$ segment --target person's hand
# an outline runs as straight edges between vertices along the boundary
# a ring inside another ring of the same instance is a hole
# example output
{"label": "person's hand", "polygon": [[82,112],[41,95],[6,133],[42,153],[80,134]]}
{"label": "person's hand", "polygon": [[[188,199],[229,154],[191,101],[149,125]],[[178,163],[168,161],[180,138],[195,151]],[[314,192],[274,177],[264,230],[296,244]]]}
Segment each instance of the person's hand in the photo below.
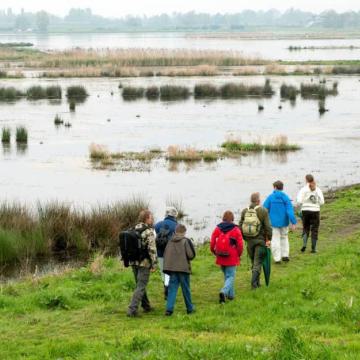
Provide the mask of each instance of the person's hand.
{"label": "person's hand", "polygon": [[152,273],[156,272],[157,268],[156,270],[156,267],[154,267],[150,269],[151,274]]}
{"label": "person's hand", "polygon": [[266,247],[270,248],[271,246],[271,242],[272,241],[268,240],[266,242]]}
{"label": "person's hand", "polygon": [[292,230],[290,231],[295,231],[297,227],[296,228],[296,224],[291,224],[290,229]]}

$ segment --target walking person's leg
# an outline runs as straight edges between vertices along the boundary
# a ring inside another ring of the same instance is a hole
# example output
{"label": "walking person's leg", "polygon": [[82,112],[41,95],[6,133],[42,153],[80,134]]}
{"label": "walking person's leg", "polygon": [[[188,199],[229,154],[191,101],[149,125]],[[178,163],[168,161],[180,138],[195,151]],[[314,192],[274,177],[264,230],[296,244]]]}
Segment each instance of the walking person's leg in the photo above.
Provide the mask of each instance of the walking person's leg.
{"label": "walking person's leg", "polygon": [[310,235],[310,227],[311,213],[308,211],[303,211],[302,213],[303,231],[302,236],[303,242],[303,246],[301,249],[302,252],[305,252],[307,244],[308,239]]}
{"label": "walking person's leg", "polygon": [[259,287],[260,287],[260,276],[262,268],[262,265],[265,254],[264,247],[261,245],[256,245],[254,251],[254,262],[252,274],[252,288],[255,289]]}
{"label": "walking person's leg", "polygon": [[194,306],[192,302],[191,292],[190,285],[190,274],[184,273],[180,273],[179,276],[182,292],[185,304],[187,309],[187,313],[190,314],[194,311]]}
{"label": "walking person's leg", "polygon": [[222,267],[224,274],[225,279],[224,286],[221,291],[228,299],[233,299],[234,297],[234,279],[236,270],[236,266],[224,266],[226,267]]}
{"label": "walking person's leg", "polygon": [[312,253],[316,253],[316,249],[317,245],[319,228],[320,224],[320,212],[313,212],[311,222],[311,233],[312,249]]}
{"label": "walking person's leg", "polygon": [[287,227],[283,227],[281,228],[280,229],[280,241],[281,253],[281,257],[283,261],[288,262],[289,260],[289,249],[290,251],[289,244],[289,240],[288,236],[289,228]]}
{"label": "walking person's leg", "polygon": [[274,261],[276,262],[274,263],[280,263],[281,261],[281,228],[273,227],[273,232],[271,244],[271,249]]}
{"label": "walking person's leg", "polygon": [[[143,300],[146,293],[146,287],[148,283],[150,275],[150,269],[145,267],[144,267],[133,266],[134,277],[135,275],[136,277],[136,287],[132,297],[132,299],[128,309],[128,315],[130,316],[134,316],[137,314],[139,305]],[[147,306],[151,307],[146,295],[145,300],[146,301],[147,299]]]}
{"label": "walking person's leg", "polygon": [[177,295],[178,289],[180,282],[178,273],[174,272],[173,271],[170,275],[170,279],[169,284],[167,301],[166,310],[166,315],[170,315],[173,313]]}
{"label": "walking person's leg", "polygon": [[161,277],[164,287],[164,297],[166,301],[168,294],[168,290],[169,282],[170,278],[169,275],[165,274],[163,271],[164,262],[164,258],[162,257],[158,257],[159,271],[160,271]]}

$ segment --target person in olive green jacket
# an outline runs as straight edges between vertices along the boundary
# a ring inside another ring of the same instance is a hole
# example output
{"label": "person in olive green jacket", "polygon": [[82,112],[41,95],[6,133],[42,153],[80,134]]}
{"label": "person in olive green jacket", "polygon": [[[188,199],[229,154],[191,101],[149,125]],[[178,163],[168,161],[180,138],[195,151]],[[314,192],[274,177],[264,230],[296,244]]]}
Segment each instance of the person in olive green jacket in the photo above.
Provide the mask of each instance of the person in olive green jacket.
{"label": "person in olive green jacket", "polygon": [[[272,236],[272,229],[268,212],[264,207],[260,206],[260,193],[253,193],[251,196],[251,202],[250,206],[242,211],[241,218],[239,226],[243,233],[243,237],[247,244],[247,251],[252,263],[252,271],[251,286],[254,290],[260,286],[260,276],[262,267],[262,263],[265,255],[264,247],[270,247],[270,244]],[[249,222],[248,218],[249,210],[254,213],[255,209],[255,214]],[[252,226],[254,230],[248,230]]]}

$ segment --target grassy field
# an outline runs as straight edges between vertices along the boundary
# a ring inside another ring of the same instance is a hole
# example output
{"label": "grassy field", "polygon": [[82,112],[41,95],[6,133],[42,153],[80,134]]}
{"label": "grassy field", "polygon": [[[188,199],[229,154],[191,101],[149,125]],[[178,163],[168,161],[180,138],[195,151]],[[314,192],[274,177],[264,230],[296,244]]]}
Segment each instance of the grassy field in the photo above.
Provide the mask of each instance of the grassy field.
{"label": "grassy field", "polygon": [[33,277],[0,287],[0,359],[225,359],[359,359],[360,351],[359,255],[360,237],[360,186],[334,193],[322,213],[322,223],[318,254],[300,253],[300,230],[291,235],[291,263],[273,268],[272,281],[270,288],[263,287],[254,293],[249,286],[250,273],[245,254],[236,281],[236,300],[221,307],[217,302],[217,295],[223,279],[206,247],[199,249],[197,257],[193,264],[192,289],[197,312],[190,316],[185,313],[180,295],[173,318],[164,317],[164,303],[162,297],[162,286],[159,273],[153,274],[149,288],[149,296],[155,308],[155,312],[133,319],[126,318],[125,314],[133,286],[132,272],[122,268],[117,259],[98,257],[86,267],[55,276]]}

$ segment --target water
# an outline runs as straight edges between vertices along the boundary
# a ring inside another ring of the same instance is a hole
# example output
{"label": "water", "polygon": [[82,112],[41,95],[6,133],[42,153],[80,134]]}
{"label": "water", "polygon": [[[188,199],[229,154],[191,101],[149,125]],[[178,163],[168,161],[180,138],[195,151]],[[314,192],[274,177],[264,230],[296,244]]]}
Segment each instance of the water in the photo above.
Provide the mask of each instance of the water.
{"label": "water", "polygon": [[[39,200],[44,201],[55,199],[71,202],[76,206],[87,207],[93,204],[110,202],[141,194],[148,198],[158,220],[163,216],[166,200],[170,197],[181,200],[189,217],[190,235],[199,241],[208,237],[224,210],[231,209],[237,213],[246,206],[251,192],[260,191],[264,196],[271,192],[273,181],[280,179],[285,182],[287,191],[293,199],[301,186],[306,173],[312,172],[323,189],[359,182],[360,174],[359,150],[360,140],[360,109],[353,105],[358,103],[360,82],[354,77],[331,77],[328,86],[334,81],[339,81],[339,96],[327,98],[327,106],[331,111],[319,117],[317,101],[297,99],[295,107],[288,102],[282,103],[283,109],[278,109],[280,102],[278,93],[271,99],[197,101],[193,99],[177,102],[122,101],[116,79],[46,80],[25,79],[0,81],[0,86],[15,86],[22,89],[36,83],[41,85],[58,84],[64,88],[70,84],[84,84],[90,93],[88,100],[77,108],[75,113],[70,113],[65,99],[58,103],[52,104],[45,100],[34,102],[22,100],[14,104],[0,103],[0,126],[10,126],[14,132],[17,125],[25,125],[29,131],[30,138],[27,149],[17,149],[14,143],[10,149],[3,148],[0,157],[0,178],[1,200],[15,200],[32,204]],[[303,148],[300,152],[286,154],[260,154],[192,166],[181,164],[177,168],[164,161],[156,161],[137,171],[126,171],[94,170],[88,159],[88,148],[91,143],[104,144],[112,151],[142,151],[156,146],[165,149],[170,145],[194,146],[200,149],[215,149],[230,135],[239,136],[245,141],[260,138],[265,141],[281,134],[287,135],[290,142],[299,143]],[[204,78],[159,79],[122,79],[123,84],[144,85],[170,83],[191,86],[197,83],[210,81]],[[309,82],[310,78],[292,77],[271,77],[272,84],[278,90],[282,82],[297,84]],[[72,124],[72,128],[55,127],[54,118],[57,113]],[[237,77],[235,81],[250,83],[264,83],[263,77]],[[229,77],[214,77],[210,82],[219,84],[229,81]],[[259,114],[257,107],[260,102],[266,109]]]}
{"label": "water", "polygon": [[313,39],[269,40],[221,38],[204,38],[188,35],[185,33],[107,33],[103,34],[95,33],[89,33],[85,34],[52,34],[48,35],[32,34],[0,34],[0,42],[30,42],[34,44],[36,48],[43,50],[62,50],[75,47],[90,48],[141,48],[164,49],[182,49],[223,50],[238,51],[247,56],[258,56],[266,59],[281,60],[297,60],[301,61],[308,60],[358,60],[360,57],[360,49],[338,49],[316,50],[288,51],[288,46],[312,47],[335,46],[351,46],[360,47],[360,39],[337,39],[311,40]]}

